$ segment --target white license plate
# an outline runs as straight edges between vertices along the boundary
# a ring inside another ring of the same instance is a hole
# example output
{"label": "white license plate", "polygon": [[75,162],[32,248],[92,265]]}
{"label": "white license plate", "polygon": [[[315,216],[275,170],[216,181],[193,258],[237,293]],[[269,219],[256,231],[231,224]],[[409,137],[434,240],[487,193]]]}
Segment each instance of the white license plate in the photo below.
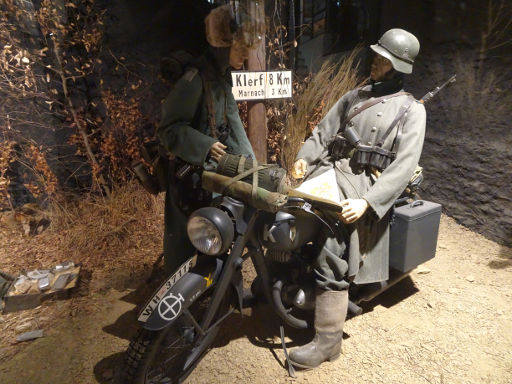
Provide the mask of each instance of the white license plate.
{"label": "white license plate", "polygon": [[180,267],[170,278],[163,283],[156,294],[152,298],[141,312],[137,320],[141,322],[146,322],[151,315],[155,309],[163,299],[166,292],[171,288],[192,268],[196,265],[197,259],[197,254],[183,263]]}

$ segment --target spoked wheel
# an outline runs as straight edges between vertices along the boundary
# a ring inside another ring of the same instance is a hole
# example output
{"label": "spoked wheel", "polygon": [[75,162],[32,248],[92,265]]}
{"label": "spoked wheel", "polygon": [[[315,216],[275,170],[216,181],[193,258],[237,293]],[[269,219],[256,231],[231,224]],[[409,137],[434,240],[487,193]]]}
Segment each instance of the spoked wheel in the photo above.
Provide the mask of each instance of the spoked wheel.
{"label": "spoked wheel", "polygon": [[[126,353],[125,363],[117,383],[130,384],[171,384],[179,383],[186,378],[204,355],[213,342],[218,332],[218,326],[205,333],[199,332],[193,323],[200,324],[210,301],[214,289],[210,289],[197,299],[188,309],[191,317],[184,313],[170,326],[160,331],[151,331],[141,328],[130,344]],[[224,315],[229,305],[229,299],[227,296],[222,302],[217,314],[216,319]]]}

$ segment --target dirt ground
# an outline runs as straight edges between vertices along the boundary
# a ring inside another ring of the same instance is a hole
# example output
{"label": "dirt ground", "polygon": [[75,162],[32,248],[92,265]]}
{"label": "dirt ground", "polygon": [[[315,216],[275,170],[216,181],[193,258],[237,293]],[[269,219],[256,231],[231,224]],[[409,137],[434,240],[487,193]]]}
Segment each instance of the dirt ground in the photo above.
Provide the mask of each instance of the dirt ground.
{"label": "dirt ground", "polygon": [[[284,359],[278,336],[279,324],[264,306],[245,311],[243,318],[237,312],[229,318],[216,345],[199,364],[185,383],[415,383],[480,383],[507,384],[512,382],[512,251],[458,225],[450,218],[443,215],[436,257],[413,272],[411,276],[366,305],[364,314],[346,321],[343,354],[336,362],[323,364],[319,369],[297,372],[297,379],[290,378],[283,366]],[[135,328],[135,303],[140,303],[149,293],[141,273],[147,274],[149,268],[135,267],[119,271],[101,287],[76,293],[68,300],[46,302],[35,310],[0,315],[0,329],[3,336],[0,346],[0,384],[109,383]],[[44,329],[45,337],[31,342],[14,344],[15,330],[24,320]],[[298,345],[311,337],[311,333],[287,329],[288,347]]]}

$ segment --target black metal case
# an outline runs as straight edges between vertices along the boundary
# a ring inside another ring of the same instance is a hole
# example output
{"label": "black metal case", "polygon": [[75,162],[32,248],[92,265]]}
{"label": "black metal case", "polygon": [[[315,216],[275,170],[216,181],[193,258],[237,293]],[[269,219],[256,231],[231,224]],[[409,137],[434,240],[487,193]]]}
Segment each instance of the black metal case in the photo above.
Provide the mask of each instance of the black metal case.
{"label": "black metal case", "polygon": [[389,265],[393,268],[403,272],[407,272],[427,261],[435,256],[441,212],[441,205],[433,202],[419,200],[409,204],[394,208],[394,218],[390,233],[390,256]]}

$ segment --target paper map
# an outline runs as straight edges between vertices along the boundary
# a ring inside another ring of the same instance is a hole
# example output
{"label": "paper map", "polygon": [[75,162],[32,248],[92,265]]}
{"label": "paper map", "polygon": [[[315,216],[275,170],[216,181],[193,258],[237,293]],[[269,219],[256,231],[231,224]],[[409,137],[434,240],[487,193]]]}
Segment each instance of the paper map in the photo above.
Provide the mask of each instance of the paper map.
{"label": "paper map", "polygon": [[338,188],[334,169],[330,169],[330,170],[312,179],[310,179],[301,184],[296,190],[300,192],[319,197],[333,202],[337,204],[341,204],[341,200]]}

